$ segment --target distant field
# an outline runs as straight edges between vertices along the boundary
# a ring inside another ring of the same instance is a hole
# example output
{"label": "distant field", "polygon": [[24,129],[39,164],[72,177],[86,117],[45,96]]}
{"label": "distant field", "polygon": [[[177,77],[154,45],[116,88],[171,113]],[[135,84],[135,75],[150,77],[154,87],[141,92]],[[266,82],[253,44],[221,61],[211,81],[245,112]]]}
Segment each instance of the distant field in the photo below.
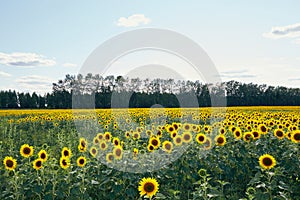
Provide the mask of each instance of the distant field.
{"label": "distant field", "polygon": [[[300,199],[300,151],[299,147],[300,139],[300,107],[240,107],[218,108],[131,109],[61,110],[0,110],[0,157],[1,161],[0,174],[1,185],[0,199],[140,199],[148,197],[155,199]],[[147,176],[153,179],[146,180]]]}

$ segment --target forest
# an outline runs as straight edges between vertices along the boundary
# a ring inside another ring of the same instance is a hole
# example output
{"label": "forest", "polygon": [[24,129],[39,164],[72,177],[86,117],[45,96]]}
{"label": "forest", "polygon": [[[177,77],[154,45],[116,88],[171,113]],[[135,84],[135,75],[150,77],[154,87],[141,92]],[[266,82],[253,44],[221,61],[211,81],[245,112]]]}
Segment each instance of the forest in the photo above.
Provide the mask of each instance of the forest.
{"label": "forest", "polygon": [[[80,74],[76,76],[67,74],[64,79],[52,84],[52,91],[44,94],[18,92],[10,90],[6,91],[0,91],[0,109],[39,109],[44,108],[55,109],[72,108],[72,99],[79,97],[84,100],[82,105],[77,105],[77,107],[82,108],[90,107],[91,104],[96,108],[129,107],[132,108],[148,108],[155,104],[159,104],[166,108],[185,107],[195,107],[195,104],[189,104],[181,105],[178,99],[185,99],[187,103],[192,98],[196,99],[197,107],[224,106],[225,101],[227,106],[293,106],[300,105],[300,88],[289,88],[281,86],[269,86],[265,84],[243,83],[234,80],[217,84],[203,83],[199,81],[164,79],[159,78],[153,79],[126,78],[122,76],[109,76],[103,77],[99,75],[88,74],[84,76]],[[122,102],[123,100],[128,98],[128,102]],[[210,99],[215,99],[214,104]],[[112,101],[114,94],[116,98]]]}

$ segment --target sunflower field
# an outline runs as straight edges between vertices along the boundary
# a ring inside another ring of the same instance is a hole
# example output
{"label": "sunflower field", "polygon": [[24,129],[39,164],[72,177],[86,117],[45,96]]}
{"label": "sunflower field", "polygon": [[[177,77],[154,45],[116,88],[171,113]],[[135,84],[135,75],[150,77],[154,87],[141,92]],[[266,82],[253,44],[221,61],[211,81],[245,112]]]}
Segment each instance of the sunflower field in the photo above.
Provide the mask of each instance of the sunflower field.
{"label": "sunflower field", "polygon": [[228,108],[189,108],[113,109],[79,110],[0,110],[0,161],[1,199],[131,199],[241,199],[284,199],[300,199],[300,128],[300,107],[232,107]]}

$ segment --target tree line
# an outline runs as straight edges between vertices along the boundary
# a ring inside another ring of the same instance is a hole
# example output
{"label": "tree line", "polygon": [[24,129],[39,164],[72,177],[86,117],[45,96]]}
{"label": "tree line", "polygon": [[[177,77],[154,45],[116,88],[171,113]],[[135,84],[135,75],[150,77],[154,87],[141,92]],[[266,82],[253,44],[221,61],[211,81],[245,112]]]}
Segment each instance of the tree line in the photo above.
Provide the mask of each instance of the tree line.
{"label": "tree line", "polygon": [[173,108],[178,107],[196,107],[224,106],[225,101],[227,106],[291,106],[300,105],[300,88],[289,88],[281,86],[267,86],[266,84],[242,83],[233,80],[216,84],[202,83],[199,81],[192,81],[168,79],[150,79],[128,78],[121,76],[111,76],[103,77],[99,75],[88,74],[84,76],[80,74],[76,76],[72,75],[66,75],[64,80],[60,80],[56,83],[53,83],[52,91],[43,95],[35,93],[31,93],[18,92],[10,90],[6,91],[0,91],[0,109],[7,109],[19,108],[26,109],[49,108],[61,109],[62,108],[71,108],[75,101],[76,108],[88,108],[92,107],[99,108],[123,107],[140,108],[145,108],[150,107],[155,104],[159,104],[165,107]]}

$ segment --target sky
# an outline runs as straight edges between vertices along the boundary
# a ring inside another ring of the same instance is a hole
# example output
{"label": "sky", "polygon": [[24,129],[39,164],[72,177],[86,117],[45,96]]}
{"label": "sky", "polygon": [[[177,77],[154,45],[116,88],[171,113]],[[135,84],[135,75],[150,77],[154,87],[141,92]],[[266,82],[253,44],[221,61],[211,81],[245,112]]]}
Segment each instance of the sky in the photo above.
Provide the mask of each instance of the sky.
{"label": "sky", "polygon": [[[132,0],[88,1],[84,3],[75,0],[69,1],[50,0],[40,1],[29,0],[27,1],[1,1],[0,11],[0,90],[12,89],[22,92],[31,92],[35,91],[41,94],[51,91],[52,83],[64,78],[66,74],[77,75],[80,71],[83,64],[91,53],[100,45],[111,38],[125,32],[145,28],[154,28],[171,30],[186,36],[201,46],[214,63],[222,81],[236,80],[247,83],[265,84],[275,86],[300,87],[300,2],[296,0],[279,1],[273,0],[234,1],[230,0],[221,1],[213,0],[208,1],[192,0]],[[164,65],[188,79],[195,79],[199,78],[188,65],[174,55],[168,55],[164,52],[145,51],[141,52],[133,52],[122,57],[112,64],[106,73],[116,75],[125,75],[139,66]]]}

